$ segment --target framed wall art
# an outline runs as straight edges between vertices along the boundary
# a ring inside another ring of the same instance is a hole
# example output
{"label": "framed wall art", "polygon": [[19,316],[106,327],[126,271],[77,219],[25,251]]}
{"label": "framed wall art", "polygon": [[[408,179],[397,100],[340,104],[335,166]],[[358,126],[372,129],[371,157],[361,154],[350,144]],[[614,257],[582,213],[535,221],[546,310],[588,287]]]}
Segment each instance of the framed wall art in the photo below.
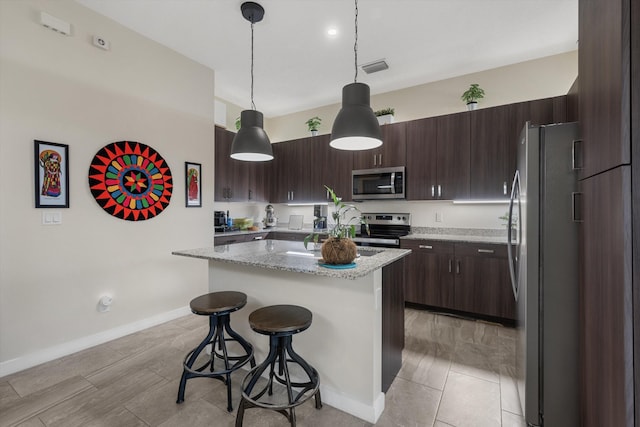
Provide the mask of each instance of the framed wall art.
{"label": "framed wall art", "polygon": [[95,200],[105,212],[117,218],[130,221],[141,221],[151,219],[163,212],[169,206],[173,188],[172,175],[169,166],[161,155],[151,147],[135,141],[119,141],[105,146],[97,152],[90,164],[88,179],[90,190]]}
{"label": "framed wall art", "polygon": [[185,199],[186,207],[201,207],[202,203],[201,198],[202,194],[201,181],[202,183],[201,172],[201,163],[185,162],[185,180],[186,184],[185,189]]}
{"label": "framed wall art", "polygon": [[37,140],[34,140],[35,202],[35,208],[69,208],[69,149],[68,145]]}

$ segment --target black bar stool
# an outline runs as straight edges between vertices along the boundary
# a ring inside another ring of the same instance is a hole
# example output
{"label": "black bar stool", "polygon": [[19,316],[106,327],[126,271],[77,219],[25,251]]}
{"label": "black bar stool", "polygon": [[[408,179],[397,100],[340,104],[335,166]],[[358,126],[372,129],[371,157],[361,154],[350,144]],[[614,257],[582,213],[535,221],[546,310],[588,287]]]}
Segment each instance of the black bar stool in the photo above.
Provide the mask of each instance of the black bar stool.
{"label": "black bar stool", "polygon": [[[230,327],[230,313],[239,310],[247,304],[247,295],[241,292],[229,291],[223,291],[201,295],[190,302],[191,311],[195,314],[209,316],[210,329],[208,334],[200,344],[186,355],[183,364],[184,368],[178,391],[177,403],[183,403],[187,379],[191,378],[204,377],[214,378],[222,381],[227,387],[228,411],[233,412],[230,374],[250,361],[252,368],[256,366],[253,354],[253,346],[244,339]],[[245,353],[237,356],[230,356],[227,351],[227,341],[235,341],[242,347]],[[202,366],[194,368],[193,366],[201,353],[209,345],[211,345],[211,355]],[[216,359],[220,359],[224,366],[216,369],[214,365]],[[230,339],[225,337],[225,331],[229,335]]]}
{"label": "black bar stool", "polygon": [[[306,308],[293,305],[275,305],[261,308],[251,313],[249,317],[250,326],[255,332],[270,336],[270,349],[265,361],[258,366],[253,368],[245,377],[242,384],[242,395],[236,419],[236,427],[242,426],[245,409],[256,407],[264,408],[277,411],[287,417],[292,427],[296,426],[295,408],[314,396],[316,409],[321,409],[322,405],[319,387],[320,381],[317,371],[292,349],[292,336],[309,328],[312,322],[312,313]],[[273,396],[273,380],[286,387],[286,398],[281,402],[264,399],[266,392],[269,396]],[[288,364],[298,364],[308,378],[308,382],[292,382]],[[268,382],[263,389],[254,393],[254,388],[266,369],[269,368]],[[296,394],[293,389],[299,389]],[[275,368],[278,364],[277,374]]]}

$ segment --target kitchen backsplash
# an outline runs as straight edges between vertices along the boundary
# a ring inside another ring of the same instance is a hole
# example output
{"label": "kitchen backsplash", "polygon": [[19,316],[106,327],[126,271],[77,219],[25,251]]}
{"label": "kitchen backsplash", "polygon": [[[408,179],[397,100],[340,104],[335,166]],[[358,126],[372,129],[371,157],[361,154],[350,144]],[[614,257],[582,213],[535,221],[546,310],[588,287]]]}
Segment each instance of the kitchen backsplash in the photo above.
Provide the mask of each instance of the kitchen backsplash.
{"label": "kitchen backsplash", "polygon": [[[492,229],[502,229],[506,227],[505,221],[499,218],[507,212],[509,206],[506,202],[502,204],[455,204],[450,201],[365,201],[367,202],[352,203],[362,212],[379,212],[402,213],[409,212],[412,216],[412,227]],[[231,203],[215,202],[215,210],[229,211],[231,217],[249,217],[260,223],[264,217],[267,203]],[[313,206],[291,206],[284,204],[274,204],[275,213],[279,224],[287,224],[290,215],[304,215],[304,224],[313,223]],[[330,216],[332,207],[330,204],[329,211]]]}

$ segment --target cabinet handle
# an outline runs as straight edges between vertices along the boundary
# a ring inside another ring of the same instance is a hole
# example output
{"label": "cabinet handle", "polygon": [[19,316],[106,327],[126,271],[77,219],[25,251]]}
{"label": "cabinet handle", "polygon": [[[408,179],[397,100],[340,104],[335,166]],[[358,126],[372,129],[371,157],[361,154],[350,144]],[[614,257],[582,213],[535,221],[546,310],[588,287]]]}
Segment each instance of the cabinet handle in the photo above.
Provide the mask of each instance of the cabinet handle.
{"label": "cabinet handle", "polygon": [[430,245],[419,245],[419,248],[422,249],[432,249],[434,248]]}
{"label": "cabinet handle", "polygon": [[438,185],[438,198],[441,198],[442,194],[442,190],[441,185]]}
{"label": "cabinet handle", "polygon": [[572,222],[584,222],[582,215],[582,192],[572,192],[571,195],[572,201],[571,199],[572,213]]}
{"label": "cabinet handle", "polygon": [[434,197],[435,197],[435,185],[432,185],[431,188],[431,196]]}
{"label": "cabinet handle", "polygon": [[478,253],[484,253],[493,254],[494,252],[494,250],[488,249],[478,249]]}
{"label": "cabinet handle", "polygon": [[233,194],[231,188],[228,188],[228,193],[227,191],[228,197],[228,199],[232,199],[233,198]]}
{"label": "cabinet handle", "polygon": [[375,166],[377,165],[376,160],[377,162],[377,158],[375,154],[373,156],[373,165]]}
{"label": "cabinet handle", "polygon": [[507,195],[507,183],[505,180],[503,183],[503,195]]}
{"label": "cabinet handle", "polygon": [[460,274],[460,262],[458,259],[456,262],[456,274]]}
{"label": "cabinet handle", "polygon": [[248,192],[248,199],[251,200],[252,200],[252,190],[249,189]]}
{"label": "cabinet handle", "polygon": [[448,272],[451,273],[452,271],[452,259],[449,259],[448,264]]}
{"label": "cabinet handle", "polygon": [[382,154],[379,154],[379,158],[378,165],[381,166],[382,166]]}
{"label": "cabinet handle", "polygon": [[293,202],[294,198],[294,191],[291,191],[291,199]]}
{"label": "cabinet handle", "polygon": [[581,147],[582,139],[572,140],[572,170],[579,170],[583,168],[581,152]]}

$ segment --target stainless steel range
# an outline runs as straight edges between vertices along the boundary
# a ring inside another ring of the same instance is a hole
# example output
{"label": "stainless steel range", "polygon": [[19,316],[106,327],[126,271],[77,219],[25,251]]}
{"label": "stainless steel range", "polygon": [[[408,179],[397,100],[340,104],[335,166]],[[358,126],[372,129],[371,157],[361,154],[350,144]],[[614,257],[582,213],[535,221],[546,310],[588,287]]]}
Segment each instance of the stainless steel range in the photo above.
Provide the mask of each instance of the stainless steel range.
{"label": "stainless steel range", "polygon": [[368,236],[364,225],[361,227],[361,231],[359,235],[353,239],[358,246],[366,246],[400,248],[400,237],[408,235],[411,230],[411,213],[363,213],[362,217],[369,225],[370,234]]}

